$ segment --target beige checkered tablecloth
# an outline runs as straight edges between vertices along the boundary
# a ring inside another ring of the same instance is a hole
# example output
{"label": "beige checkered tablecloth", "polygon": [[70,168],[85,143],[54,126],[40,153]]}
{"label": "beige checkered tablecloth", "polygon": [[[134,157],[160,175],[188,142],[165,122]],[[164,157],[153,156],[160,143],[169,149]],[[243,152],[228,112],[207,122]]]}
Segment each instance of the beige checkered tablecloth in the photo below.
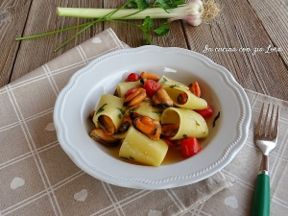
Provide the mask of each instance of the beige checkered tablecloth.
{"label": "beige checkered tablecloth", "polygon": [[[153,216],[176,215],[248,215],[255,179],[260,162],[260,154],[252,142],[252,127],[248,142],[238,156],[223,171],[204,181],[189,186],[166,190],[153,191],[129,189],[115,186],[99,181],[85,174],[74,165],[61,149],[57,141],[55,130],[52,120],[53,108],[57,95],[67,82],[72,74],[92,60],[105,53],[125,47],[110,28],[94,37],[16,81],[0,89],[0,216],[13,215],[41,216],[50,215],[96,215],[139,216],[144,215]],[[272,181],[272,215],[287,215],[288,209],[288,170],[287,166],[288,156],[287,130],[288,122],[288,103],[247,90],[253,109],[253,116],[258,113],[260,104],[264,101],[280,104],[281,108],[280,129],[280,138],[277,148],[271,155]]]}

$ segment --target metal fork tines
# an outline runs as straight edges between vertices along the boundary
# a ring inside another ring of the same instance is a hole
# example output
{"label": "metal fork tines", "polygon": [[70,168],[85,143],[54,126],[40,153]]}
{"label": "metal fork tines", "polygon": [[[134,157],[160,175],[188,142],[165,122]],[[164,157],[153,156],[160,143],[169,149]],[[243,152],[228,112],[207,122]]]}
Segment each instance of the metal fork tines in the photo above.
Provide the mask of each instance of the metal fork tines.
{"label": "metal fork tines", "polygon": [[279,111],[279,106],[275,105],[274,104],[271,111],[270,109],[271,105],[269,103],[268,105],[265,112],[265,104],[263,103],[255,130],[255,134],[254,136],[255,142],[258,147],[262,152],[264,156],[264,164],[263,170],[268,171],[268,154],[275,148],[277,140],[278,129]]}

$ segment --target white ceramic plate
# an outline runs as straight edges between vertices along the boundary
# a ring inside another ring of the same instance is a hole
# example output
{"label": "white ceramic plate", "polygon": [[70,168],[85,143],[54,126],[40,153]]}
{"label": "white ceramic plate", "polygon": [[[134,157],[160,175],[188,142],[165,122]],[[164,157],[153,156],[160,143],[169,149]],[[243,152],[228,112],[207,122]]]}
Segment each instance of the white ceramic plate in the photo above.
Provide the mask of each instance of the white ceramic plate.
{"label": "white ceramic plate", "polygon": [[[74,74],[70,81],[60,94],[55,105],[54,120],[60,145],[77,166],[95,178],[117,185],[126,187],[148,189],[159,189],[177,187],[197,182],[210,176],[219,171],[229,163],[243,146],[247,138],[251,115],[251,108],[246,94],[241,86],[237,83],[228,70],[200,54],[180,48],[162,48],[155,46],[143,46],[143,47],[120,50],[108,54],[93,61],[86,67]],[[89,137],[89,126],[87,117],[103,93],[113,92],[117,83],[122,80],[130,71],[143,71],[145,70],[162,74],[187,84],[195,79],[199,80],[204,92],[204,96],[214,106],[217,111],[221,111],[221,115],[215,127],[210,130],[210,136],[204,142],[205,147],[200,153],[191,158],[175,163],[153,167],[131,164],[109,154],[107,148],[97,143]]]}

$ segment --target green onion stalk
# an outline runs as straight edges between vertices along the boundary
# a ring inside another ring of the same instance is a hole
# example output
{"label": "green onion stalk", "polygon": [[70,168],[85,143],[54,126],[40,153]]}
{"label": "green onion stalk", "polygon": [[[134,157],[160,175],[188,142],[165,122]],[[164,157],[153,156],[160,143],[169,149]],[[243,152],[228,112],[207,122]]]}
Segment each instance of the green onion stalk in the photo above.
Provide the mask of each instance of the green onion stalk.
{"label": "green onion stalk", "polygon": [[[203,19],[207,21],[207,13],[204,13],[205,9],[202,0],[194,0],[186,4],[181,5],[176,8],[165,10],[159,7],[153,8],[148,8],[144,10],[139,11],[138,9],[121,9],[109,17],[109,18],[113,20],[117,20],[122,19],[120,20],[144,19],[148,16],[153,19],[169,19],[169,21],[179,20],[180,19],[184,20],[188,23],[193,26],[197,26],[201,24]],[[57,7],[57,15],[66,17],[89,18],[98,18],[102,17],[116,9],[91,8],[69,8]],[[207,9],[211,10],[211,5]],[[211,11],[209,15],[211,17]],[[215,11],[212,12],[215,13]],[[205,17],[202,16],[205,15]]]}
{"label": "green onion stalk", "polygon": [[[208,22],[214,19],[219,14],[219,6],[212,0],[206,0],[203,2],[200,0],[190,0],[189,3],[184,4],[180,3],[175,6],[169,6],[169,9],[162,5],[154,7],[146,7],[134,9],[128,9],[126,8],[131,1],[127,1],[118,8],[105,9],[101,8],[71,8],[57,7],[57,15],[65,17],[73,17],[90,19],[91,21],[78,25],[71,26],[67,26],[63,28],[50,31],[37,33],[30,35],[16,37],[16,40],[27,40],[36,39],[72,30],[79,29],[74,35],[59,45],[54,51],[57,51],[66,45],[80,34],[93,26],[97,23],[105,21],[114,21],[127,23],[138,27],[143,33],[144,38],[147,43],[151,43],[151,34],[154,32],[157,36],[162,36],[169,31],[169,26],[167,22],[171,22],[175,20],[183,20],[193,26],[199,26],[203,21]],[[166,21],[161,25],[155,28],[153,24],[153,19],[165,19]],[[136,25],[123,20],[131,20],[144,19],[142,25]],[[165,1],[161,1],[165,6]],[[171,0],[169,2],[176,2]]]}

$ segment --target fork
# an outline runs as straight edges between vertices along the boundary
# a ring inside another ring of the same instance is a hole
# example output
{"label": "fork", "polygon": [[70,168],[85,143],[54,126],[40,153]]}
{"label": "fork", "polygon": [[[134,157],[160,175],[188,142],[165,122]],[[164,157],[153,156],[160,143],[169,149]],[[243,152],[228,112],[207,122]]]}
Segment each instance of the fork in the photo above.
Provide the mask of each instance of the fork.
{"label": "fork", "polygon": [[270,105],[269,103],[265,114],[264,111],[264,103],[263,103],[255,129],[254,134],[254,141],[262,153],[262,165],[260,168],[257,178],[256,184],[256,188],[254,194],[252,210],[252,216],[270,216],[270,187],[269,166],[269,160],[268,154],[275,148],[277,140],[278,128],[279,110],[279,106],[273,105],[272,111],[270,113]]}

